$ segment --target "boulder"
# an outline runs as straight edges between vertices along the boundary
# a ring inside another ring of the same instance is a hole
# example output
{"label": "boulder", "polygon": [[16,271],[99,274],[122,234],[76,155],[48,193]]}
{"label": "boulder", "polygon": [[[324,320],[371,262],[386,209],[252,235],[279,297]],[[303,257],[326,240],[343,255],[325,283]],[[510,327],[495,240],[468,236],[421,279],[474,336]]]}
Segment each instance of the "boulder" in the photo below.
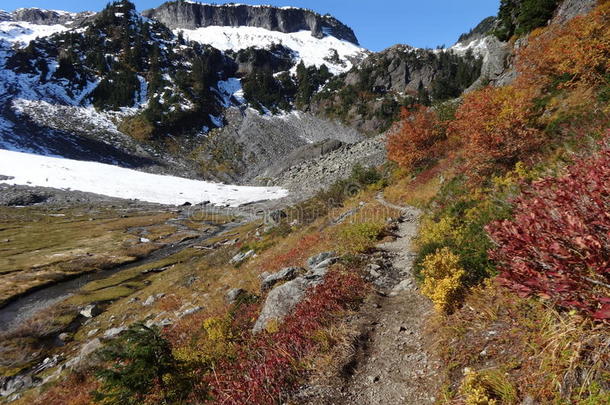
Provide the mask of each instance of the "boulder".
{"label": "boulder", "polygon": [[239,253],[233,257],[230,261],[230,264],[234,265],[238,265],[242,263],[249,258],[254,256],[256,251],[252,250],[248,250],[250,251]]}
{"label": "boulder", "polygon": [[318,268],[328,267],[332,264],[338,259],[335,252],[324,252],[317,255],[311,257],[307,260],[307,264],[308,268],[312,270]]}
{"label": "boulder", "polygon": [[323,278],[326,273],[326,269],[322,268],[317,269],[309,272],[303,276],[298,277],[272,289],[269,293],[258,318],[253,328],[253,333],[258,333],[265,329],[271,321],[280,322],[293,311],[296,306],[304,299],[309,289],[318,285],[322,282]]}
{"label": "boulder", "polygon": [[79,313],[86,318],[92,318],[98,315],[102,312],[100,308],[95,304],[91,304],[89,305],[88,305],[82,309],[81,309]]}
{"label": "boulder", "polygon": [[241,297],[247,293],[246,290],[244,290],[240,288],[234,288],[230,290],[229,290],[226,295],[226,301],[230,304],[234,304]]}
{"label": "boulder", "polygon": [[261,291],[264,292],[274,287],[277,283],[291,280],[295,278],[300,274],[304,273],[306,271],[302,268],[298,267],[288,267],[283,269],[276,273],[271,274],[264,277],[261,282]]}
{"label": "boulder", "polygon": [[40,383],[40,379],[34,377],[30,375],[20,375],[12,377],[0,377],[0,397],[5,397],[32,387]]}
{"label": "boulder", "polygon": [[103,336],[107,339],[111,339],[114,338],[126,330],[127,330],[127,328],[123,326],[119,327],[113,328],[106,330],[106,331]]}
{"label": "boulder", "polygon": [[78,354],[73,358],[66,362],[63,366],[63,368],[72,369],[78,369],[91,355],[93,353],[97,350],[102,347],[102,343],[99,338],[95,338],[82,346]]}

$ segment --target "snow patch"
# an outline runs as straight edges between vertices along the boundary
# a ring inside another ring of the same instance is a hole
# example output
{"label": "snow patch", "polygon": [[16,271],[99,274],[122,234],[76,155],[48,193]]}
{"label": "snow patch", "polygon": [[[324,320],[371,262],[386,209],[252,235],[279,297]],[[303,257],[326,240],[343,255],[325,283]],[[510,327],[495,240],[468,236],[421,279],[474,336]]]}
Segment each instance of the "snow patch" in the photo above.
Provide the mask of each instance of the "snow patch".
{"label": "snow patch", "polygon": [[239,105],[247,103],[246,102],[240,79],[236,78],[229,78],[225,81],[219,81],[217,85],[220,94],[222,98],[222,102],[224,107],[229,107],[233,104],[232,100],[235,99]]}
{"label": "snow patch", "polygon": [[[176,34],[181,31],[186,39],[204,44],[207,44],[224,51],[230,50],[237,51],[251,47],[268,49],[275,44],[280,44],[296,52],[296,63],[302,61],[308,66],[320,66],[325,63],[333,74],[343,73],[351,69],[353,65],[350,59],[358,59],[367,55],[368,51],[347,41],[340,40],[332,36],[326,36],[320,39],[312,36],[310,31],[302,31],[294,33],[284,33],[257,27],[237,27],[212,26],[189,30],[175,30]],[[335,60],[331,59],[336,52],[339,59]]]}
{"label": "snow patch", "polygon": [[25,22],[2,21],[0,24],[0,40],[3,40],[12,44],[19,43],[25,47],[33,40],[37,38],[47,37],[57,33],[69,30],[69,28],[60,24],[52,25],[41,25]]}
{"label": "snow patch", "polygon": [[282,198],[288,194],[286,190],[278,187],[254,187],[226,185],[177,177],[151,174],[100,163],[79,161],[24,153],[0,149],[0,173],[15,178],[3,183],[48,187],[60,189],[71,189],[125,199],[136,199],[154,203],[180,205],[189,202],[193,204],[208,201],[216,205],[236,206],[258,201]]}

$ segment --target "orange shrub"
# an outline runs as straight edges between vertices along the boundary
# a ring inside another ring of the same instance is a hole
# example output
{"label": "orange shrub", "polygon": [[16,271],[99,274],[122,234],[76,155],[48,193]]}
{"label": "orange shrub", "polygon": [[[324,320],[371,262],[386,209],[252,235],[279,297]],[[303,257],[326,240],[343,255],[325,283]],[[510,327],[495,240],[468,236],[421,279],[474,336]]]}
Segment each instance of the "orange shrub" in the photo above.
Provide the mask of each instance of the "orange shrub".
{"label": "orange shrub", "polygon": [[450,124],[448,130],[450,136],[457,138],[463,145],[466,162],[465,168],[471,178],[475,180],[499,170],[511,169],[519,161],[525,160],[535,152],[542,144],[544,140],[543,133],[535,127],[533,104],[534,93],[530,90],[518,89],[511,87],[493,88],[489,87],[465,96],[463,104],[458,108],[455,121]]}
{"label": "orange shrub", "polygon": [[403,108],[401,116],[401,121],[398,128],[388,136],[387,145],[388,157],[404,169],[410,170],[429,162],[437,158],[439,154],[438,143],[445,139],[445,132],[446,126],[438,117],[436,112],[424,106],[418,106],[413,112]]}
{"label": "orange shrub", "polygon": [[601,84],[605,82],[607,73],[610,68],[610,2],[606,2],[588,15],[575,18],[564,25],[551,25],[547,29],[534,32],[529,39],[528,45],[519,51],[518,68],[520,75],[519,83],[528,86],[534,86],[547,85],[556,80],[565,81],[564,86],[573,86],[580,83],[588,86]]}

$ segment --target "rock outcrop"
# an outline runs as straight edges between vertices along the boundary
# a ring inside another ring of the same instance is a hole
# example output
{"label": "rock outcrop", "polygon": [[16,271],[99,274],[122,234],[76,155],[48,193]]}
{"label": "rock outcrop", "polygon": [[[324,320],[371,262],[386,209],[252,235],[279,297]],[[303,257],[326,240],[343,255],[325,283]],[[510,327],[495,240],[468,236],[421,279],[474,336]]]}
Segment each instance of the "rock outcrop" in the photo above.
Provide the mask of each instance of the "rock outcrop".
{"label": "rock outcrop", "polygon": [[[334,252],[326,252],[309,258],[307,264],[310,270],[304,274],[304,269],[295,267],[291,268],[286,268],[274,274],[263,274],[261,286],[261,290],[264,291],[274,286],[276,286],[269,292],[260,314],[253,328],[253,333],[258,333],[269,327],[272,322],[282,322],[295,308],[299,303],[303,301],[310,289],[322,283],[329,267],[337,260],[336,256]],[[286,281],[286,282],[278,286],[275,284]]]}
{"label": "rock outcrop", "polygon": [[564,0],[560,5],[556,12],[555,16],[552,22],[553,23],[563,24],[573,18],[579,15],[585,14],[593,10],[597,3],[597,0]]}
{"label": "rock outcrop", "polygon": [[146,17],[155,19],[163,23],[172,29],[193,29],[211,26],[224,26],[239,27],[243,26],[264,28],[268,30],[290,33],[306,30],[311,32],[314,37],[320,38],[329,35],[358,45],[358,41],[352,29],[331,16],[318,14],[310,10],[291,7],[255,6],[239,4],[227,4],[221,5],[196,3],[179,1],[172,1],[164,4],[157,8],[144,11],[142,14]]}
{"label": "rock outcrop", "polygon": [[21,21],[41,25],[52,25],[59,24],[69,26],[77,26],[96,13],[90,12],[73,13],[62,11],[48,10],[37,8],[20,8],[11,13],[0,12],[0,21]]}

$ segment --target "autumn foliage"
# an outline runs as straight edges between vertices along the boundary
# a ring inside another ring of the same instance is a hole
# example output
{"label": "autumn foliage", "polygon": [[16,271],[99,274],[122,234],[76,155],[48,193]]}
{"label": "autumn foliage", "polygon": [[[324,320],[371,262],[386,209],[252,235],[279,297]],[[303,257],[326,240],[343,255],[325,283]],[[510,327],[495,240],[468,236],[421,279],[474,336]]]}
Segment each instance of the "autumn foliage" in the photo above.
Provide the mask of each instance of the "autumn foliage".
{"label": "autumn foliage", "polygon": [[460,140],[463,146],[465,161],[465,169],[468,175],[474,178],[492,174],[498,169],[509,170],[519,161],[525,160],[535,152],[544,142],[543,133],[536,128],[533,109],[532,92],[511,87],[493,88],[489,87],[479,91],[466,95],[462,104],[456,114],[456,120],[449,125],[449,132],[451,136]]}
{"label": "autumn foliage", "polygon": [[486,229],[498,247],[490,252],[491,257],[502,267],[501,280],[510,288],[523,295],[536,295],[553,300],[562,307],[579,309],[598,319],[610,319],[610,297],[609,293],[610,277],[610,147],[606,146],[596,157],[580,160],[570,167],[565,175],[558,178],[547,178],[535,183],[517,199],[514,219],[493,223]]}
{"label": "autumn foliage", "polygon": [[564,25],[551,25],[547,29],[534,32],[528,40],[528,45],[519,51],[518,59],[519,80],[523,85],[536,86],[548,85],[557,80],[562,81],[562,87],[573,87],[577,85],[593,86],[605,83],[607,79],[606,75],[610,67],[610,2],[606,2],[597,7],[595,11],[588,15],[574,18]]}
{"label": "autumn foliage", "polygon": [[[324,283],[316,288],[307,299],[298,305],[293,313],[286,319],[277,332],[254,335],[247,333],[231,359],[227,359],[218,364],[213,372],[206,377],[213,398],[212,403],[226,405],[238,405],[247,404],[270,405],[280,403],[286,398],[286,394],[299,382],[298,378],[304,370],[303,365],[307,357],[314,354],[323,345],[318,334],[323,328],[334,323],[343,311],[354,308],[366,293],[366,287],[362,278],[352,272],[334,272],[327,276]],[[238,329],[243,330],[251,326],[248,311],[241,311],[242,316],[236,319]]]}
{"label": "autumn foliage", "polygon": [[439,153],[438,146],[439,142],[445,138],[445,127],[444,123],[440,121],[435,111],[423,106],[419,106],[413,111],[403,109],[399,127],[392,133],[388,137],[387,146],[388,154],[388,158],[396,163],[403,168],[408,169],[413,169],[437,158]]}

